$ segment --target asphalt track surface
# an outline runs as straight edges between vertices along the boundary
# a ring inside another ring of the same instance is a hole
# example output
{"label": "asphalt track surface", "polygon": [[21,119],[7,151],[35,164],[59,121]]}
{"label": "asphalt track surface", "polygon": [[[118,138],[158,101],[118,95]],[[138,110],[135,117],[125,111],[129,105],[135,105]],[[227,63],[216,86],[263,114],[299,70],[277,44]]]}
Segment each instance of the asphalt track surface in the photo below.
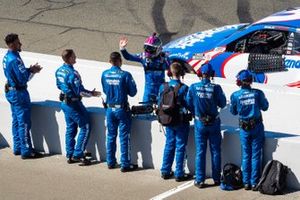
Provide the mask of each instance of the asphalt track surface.
{"label": "asphalt track surface", "polygon": [[[300,199],[300,192],[294,192],[290,191],[288,194],[281,196],[271,196],[263,195],[257,192],[240,190],[234,191],[223,191],[218,187],[211,187],[200,189],[193,186],[193,181],[178,183],[173,179],[167,180],[160,179],[159,171],[150,169],[141,169],[135,172],[121,173],[119,169],[115,169],[111,170],[107,169],[106,163],[96,163],[93,165],[85,167],[81,167],[76,164],[68,165],[64,157],[60,155],[52,155],[44,158],[33,160],[21,160],[19,156],[14,156],[9,148],[0,150],[0,200],[63,200],[107,200],[135,200],[150,199],[157,200],[163,198],[177,200],[185,199],[212,200],[216,199],[225,200],[296,200]],[[212,184],[212,179],[206,182]]]}
{"label": "asphalt track surface", "polygon": [[[23,44],[23,50],[47,54],[60,55],[64,48],[73,48],[79,58],[103,61],[107,61],[109,54],[113,51],[118,51],[118,39],[125,34],[129,39],[128,48],[130,52],[141,52],[144,39],[154,31],[159,33],[164,43],[187,34],[223,25],[244,22],[253,22],[274,12],[295,6],[300,6],[299,0],[201,0],[87,0],[0,0],[0,37],[4,38],[7,33],[13,32],[18,33]],[[42,159],[24,161],[12,155],[10,148],[0,149],[0,200],[24,199],[144,199],[166,197],[170,199],[253,199],[300,199],[300,192],[291,192],[283,196],[272,197],[249,191],[240,190],[232,192],[225,192],[216,187],[212,187],[200,190],[192,186],[191,182],[178,183],[173,180],[164,181],[160,178],[159,171],[150,169],[146,170],[142,169],[137,172],[123,174],[117,169],[109,171],[104,163],[97,163],[86,168],[73,165],[67,165],[64,157],[59,155],[50,156]],[[5,48],[5,44],[1,38],[0,47]]]}
{"label": "asphalt track surface", "polygon": [[[175,38],[199,31],[224,25],[255,21],[278,11],[295,6],[300,6],[299,0],[196,0],[0,0],[0,35],[3,39],[7,33],[14,32],[19,33],[23,43],[23,50],[49,54],[60,55],[63,49],[68,48],[72,48],[77,52],[77,57],[87,59],[106,61],[110,53],[119,49],[118,44],[119,38],[124,35],[128,37],[129,41],[128,48],[131,52],[138,52],[142,51],[143,43],[146,37],[153,32],[159,32],[164,43],[168,42]],[[0,47],[5,47],[5,43],[0,41]]]}

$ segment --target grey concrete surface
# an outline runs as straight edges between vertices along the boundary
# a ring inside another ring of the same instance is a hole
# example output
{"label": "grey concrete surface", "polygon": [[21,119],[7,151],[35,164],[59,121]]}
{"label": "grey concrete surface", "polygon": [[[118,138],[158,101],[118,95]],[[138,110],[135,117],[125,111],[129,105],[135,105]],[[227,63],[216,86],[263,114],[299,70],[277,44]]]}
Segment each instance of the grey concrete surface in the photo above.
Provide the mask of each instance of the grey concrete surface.
{"label": "grey concrete surface", "polygon": [[[74,48],[78,57],[83,58],[97,60],[106,61],[109,53],[118,49],[118,40],[122,35],[126,35],[129,39],[128,49],[133,52],[137,52],[141,51],[143,42],[148,35],[155,31],[159,33],[165,43],[175,38],[191,33],[223,25],[244,22],[252,22],[268,15],[274,12],[295,6],[300,6],[299,0],[267,0],[263,1],[259,0],[196,0],[0,0],[0,37],[3,38],[8,32],[15,32],[20,34],[23,45],[23,49],[27,51],[59,55],[64,48]],[[4,42],[0,42],[0,47],[5,47]]]}
{"label": "grey concrete surface", "polygon": [[[76,164],[68,165],[64,157],[59,155],[54,155],[39,159],[33,160],[21,160],[19,156],[14,156],[9,148],[0,149],[0,199],[3,200],[62,200],[66,199],[79,200],[97,200],[101,199],[136,200],[150,199],[184,183],[176,183],[174,179],[168,180],[161,180],[158,170],[142,170],[135,172],[125,173],[121,173],[119,169],[108,170],[105,163],[98,163],[94,165],[86,167],[77,166]],[[295,200],[300,199],[300,192],[291,192],[283,196],[267,196],[256,192],[240,190],[229,192],[222,191],[217,187],[213,187],[201,189],[192,186],[167,198],[176,200],[185,199],[194,200],[192,199],[204,200],[208,199],[237,200],[272,200],[282,199]],[[208,183],[213,182],[209,179]]]}

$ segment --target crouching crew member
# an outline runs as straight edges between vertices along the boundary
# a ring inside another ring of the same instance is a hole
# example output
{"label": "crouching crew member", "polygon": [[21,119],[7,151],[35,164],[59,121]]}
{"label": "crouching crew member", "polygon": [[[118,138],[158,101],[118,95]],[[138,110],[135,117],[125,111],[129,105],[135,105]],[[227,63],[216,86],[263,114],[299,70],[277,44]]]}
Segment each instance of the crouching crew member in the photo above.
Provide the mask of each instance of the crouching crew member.
{"label": "crouching crew member", "polygon": [[128,42],[128,39],[124,37],[121,38],[119,44],[122,55],[127,60],[141,63],[144,69],[145,75],[145,82],[144,91],[143,102],[152,103],[156,103],[157,98],[159,90],[160,85],[165,82],[165,70],[169,69],[169,60],[167,55],[162,52],[162,43],[159,37],[156,36],[156,33],[154,33],[144,41],[144,52],[139,54],[134,55],[129,53],[125,48]]}
{"label": "crouching crew member", "polygon": [[262,117],[261,110],[265,111],[269,108],[269,104],[264,94],[261,90],[250,88],[253,80],[251,72],[247,70],[242,70],[236,75],[237,81],[237,85],[241,87],[241,89],[233,93],[230,98],[231,102],[230,111],[233,115],[239,115],[240,134],[240,138],[242,149],[242,163],[243,181],[245,189],[248,190],[252,189],[255,190],[260,177],[262,151],[264,142],[264,126],[262,122]]}
{"label": "crouching crew member", "polygon": [[128,102],[128,95],[132,97],[136,95],[137,91],[136,85],[132,75],[128,72],[121,69],[122,62],[121,55],[117,52],[112,52],[110,55],[110,62],[113,66],[109,69],[104,71],[102,75],[101,81],[104,93],[106,94],[106,100],[105,104],[107,108],[106,109],[107,136],[106,143],[106,156],[108,168],[112,169],[117,167],[116,156],[115,158],[116,148],[116,139],[119,128],[120,145],[121,149],[121,172],[125,172],[132,171],[137,169],[137,165],[131,164],[130,153],[130,141],[131,119],[131,114]]}
{"label": "crouching crew member", "polygon": [[189,174],[185,174],[184,169],[184,164],[186,147],[188,139],[189,131],[189,120],[187,117],[187,107],[185,99],[186,95],[188,91],[188,86],[182,83],[180,79],[181,76],[184,77],[184,71],[182,67],[179,63],[175,62],[171,64],[170,71],[171,81],[167,83],[162,84],[159,90],[159,96],[158,101],[159,109],[166,106],[159,106],[164,102],[170,102],[170,100],[163,98],[169,98],[167,91],[174,90],[174,102],[175,104],[174,111],[170,111],[172,116],[172,122],[168,125],[166,125],[166,141],[164,151],[163,159],[163,163],[161,169],[161,176],[164,180],[173,177],[172,166],[176,152],[176,157],[175,180],[178,182],[187,180],[193,177]]}
{"label": "crouching crew member", "polygon": [[32,65],[28,68],[26,68],[19,53],[21,50],[22,43],[20,41],[18,35],[13,33],[9,34],[5,37],[5,41],[9,49],[3,59],[3,66],[5,77],[7,78],[7,82],[5,86],[5,94],[6,98],[10,104],[12,113],[12,123],[13,145],[13,151],[14,155],[21,155],[21,159],[26,159],[37,158],[42,157],[42,154],[34,151],[32,147],[30,132],[31,126],[31,103],[29,94],[27,88],[27,82],[31,79],[34,74],[39,73],[42,68],[38,64]]}
{"label": "crouching crew member", "polygon": [[[65,63],[57,69],[56,74],[56,80],[57,88],[61,90],[60,99],[62,101],[61,106],[65,116],[66,124],[66,151],[67,161],[69,164],[78,162],[82,163],[79,165],[89,165],[90,161],[86,158],[84,153],[88,141],[90,130],[90,125],[88,113],[86,109],[81,100],[83,96],[84,97],[100,96],[101,93],[95,90],[91,91],[85,89],[82,84],[81,78],[78,72],[75,70],[73,65],[76,63],[76,55],[72,49],[67,49],[62,52],[62,58]],[[76,143],[75,139],[77,133],[77,129],[79,125],[80,131]]]}
{"label": "crouching crew member", "polygon": [[211,79],[214,75],[214,70],[210,64],[205,64],[207,65],[202,66],[201,71],[198,75],[201,79],[201,81],[197,83],[192,84],[189,89],[187,97],[187,101],[189,108],[195,117],[194,124],[195,122],[195,143],[196,147],[195,172],[196,176],[194,184],[198,187],[201,188],[205,187],[206,158],[207,140],[209,140],[210,146],[212,165],[212,176],[215,185],[220,185],[221,161],[221,142],[222,138],[220,130],[220,120],[219,116],[218,107],[224,108],[226,104],[226,98],[220,85],[211,83]]}

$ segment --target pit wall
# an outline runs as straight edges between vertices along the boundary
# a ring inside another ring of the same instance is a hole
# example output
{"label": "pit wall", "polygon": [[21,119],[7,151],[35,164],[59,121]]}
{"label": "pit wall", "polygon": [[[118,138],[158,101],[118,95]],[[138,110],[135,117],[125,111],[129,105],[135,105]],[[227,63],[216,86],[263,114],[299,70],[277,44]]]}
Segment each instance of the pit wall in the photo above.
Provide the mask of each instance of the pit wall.
{"label": "pit wall", "polygon": [[[263,90],[270,103],[270,107],[268,111],[263,113],[266,136],[264,152],[264,163],[271,159],[276,159],[280,161],[291,169],[288,178],[288,187],[296,189],[300,189],[300,161],[296,156],[300,150],[300,126],[299,119],[297,114],[300,113],[300,90],[298,89],[276,86],[255,84],[252,86]],[[35,148],[42,151],[49,153],[65,154],[65,122],[58,98],[59,91],[56,87],[55,80],[55,71],[63,63],[60,57],[48,55],[26,52],[22,52],[21,55],[26,66],[38,62],[44,69],[32,79],[28,84],[32,102],[32,140]],[[165,139],[164,130],[155,119],[155,116],[133,116],[131,136],[131,157],[133,163],[138,163],[140,167],[149,168],[160,169],[162,161],[162,157]],[[105,160],[105,141],[106,137],[105,116],[105,112],[99,98],[85,98],[83,102],[89,110],[92,129],[87,149],[99,160]],[[229,113],[229,105],[219,113],[222,121],[222,134],[223,138],[222,147],[222,163],[231,162],[240,165],[241,161],[241,151],[239,139],[237,117],[233,116]],[[102,91],[100,84],[100,79],[102,72],[110,67],[109,63],[100,62],[78,59],[75,67],[81,75],[85,88],[90,89],[96,88],[98,90]],[[11,114],[10,107],[5,98],[4,92],[0,92],[0,113],[1,117],[0,132],[0,147],[12,146],[11,125]],[[131,72],[138,86],[138,94],[133,98],[129,98],[130,104],[135,105],[142,100],[143,89],[144,85],[144,75],[141,67],[124,65],[122,68],[127,71]],[[195,147],[194,142],[193,123],[191,123],[190,134],[187,149],[187,154],[186,171],[194,173],[194,167]],[[215,82],[221,85],[228,100],[232,92],[238,89],[234,82],[235,81],[215,78]],[[199,81],[195,75],[190,74],[185,76],[184,81],[187,85]],[[207,155],[207,175],[211,176],[210,154],[208,150]],[[5,80],[3,70],[0,74],[0,87],[4,88]],[[0,59],[2,60],[6,50],[0,48]],[[116,156],[119,157],[119,149]]]}

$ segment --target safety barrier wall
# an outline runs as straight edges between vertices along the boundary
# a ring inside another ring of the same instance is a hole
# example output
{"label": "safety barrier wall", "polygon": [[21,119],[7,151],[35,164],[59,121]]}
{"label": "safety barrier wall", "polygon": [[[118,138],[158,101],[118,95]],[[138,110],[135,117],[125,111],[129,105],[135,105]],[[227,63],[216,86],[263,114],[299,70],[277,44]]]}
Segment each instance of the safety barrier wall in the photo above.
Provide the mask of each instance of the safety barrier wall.
{"label": "safety barrier wall", "polygon": [[[300,112],[300,107],[296,104],[300,102],[300,93],[298,89],[253,84],[264,91],[270,103],[270,108],[268,112],[263,113],[266,132],[266,136],[264,156],[264,162],[271,159],[278,159],[291,168],[291,172],[288,177],[288,183],[291,188],[300,189],[300,185],[298,181],[300,178],[300,161],[294,157],[300,150],[300,124],[296,114]],[[38,62],[44,67],[41,73],[36,75],[29,83],[29,89],[32,99],[32,138],[35,148],[52,153],[65,154],[65,125],[64,116],[57,101],[59,91],[56,89],[54,76],[55,70],[63,63],[59,57],[25,52],[21,54],[26,65]],[[131,136],[131,154],[133,162],[138,163],[141,167],[159,169],[161,165],[163,149],[165,140],[163,130],[153,116],[133,117],[132,133]],[[84,99],[84,103],[88,108],[90,114],[92,129],[90,139],[88,145],[88,151],[92,152],[98,159],[105,160],[105,118],[104,111],[98,97],[97,98]],[[241,160],[239,139],[237,125],[237,117],[233,117],[229,112],[227,106],[221,113],[223,141],[222,146],[222,163],[232,162],[240,165]],[[109,63],[103,63],[94,61],[78,60],[75,67],[81,75],[84,84],[87,89],[92,89],[95,87],[100,90],[100,79],[102,71],[110,67]],[[6,101],[3,92],[0,92],[0,113],[1,117],[0,132],[0,146],[12,146],[11,125],[11,114],[9,105]],[[134,98],[130,98],[131,105],[137,104],[142,98],[144,81],[142,69],[140,67],[128,66],[123,66],[124,69],[131,72],[138,85],[138,95]],[[191,125],[190,135],[187,150],[187,170],[194,172],[194,142],[193,125]],[[238,90],[233,81],[221,79],[217,79],[214,81],[221,84],[228,99],[233,91]],[[183,81],[188,85],[199,80],[193,75],[187,75]],[[207,170],[209,176],[210,174],[210,158],[208,150],[207,157]],[[5,78],[2,71],[0,74],[0,87],[3,87]],[[0,58],[1,60],[6,50],[0,49]]]}

